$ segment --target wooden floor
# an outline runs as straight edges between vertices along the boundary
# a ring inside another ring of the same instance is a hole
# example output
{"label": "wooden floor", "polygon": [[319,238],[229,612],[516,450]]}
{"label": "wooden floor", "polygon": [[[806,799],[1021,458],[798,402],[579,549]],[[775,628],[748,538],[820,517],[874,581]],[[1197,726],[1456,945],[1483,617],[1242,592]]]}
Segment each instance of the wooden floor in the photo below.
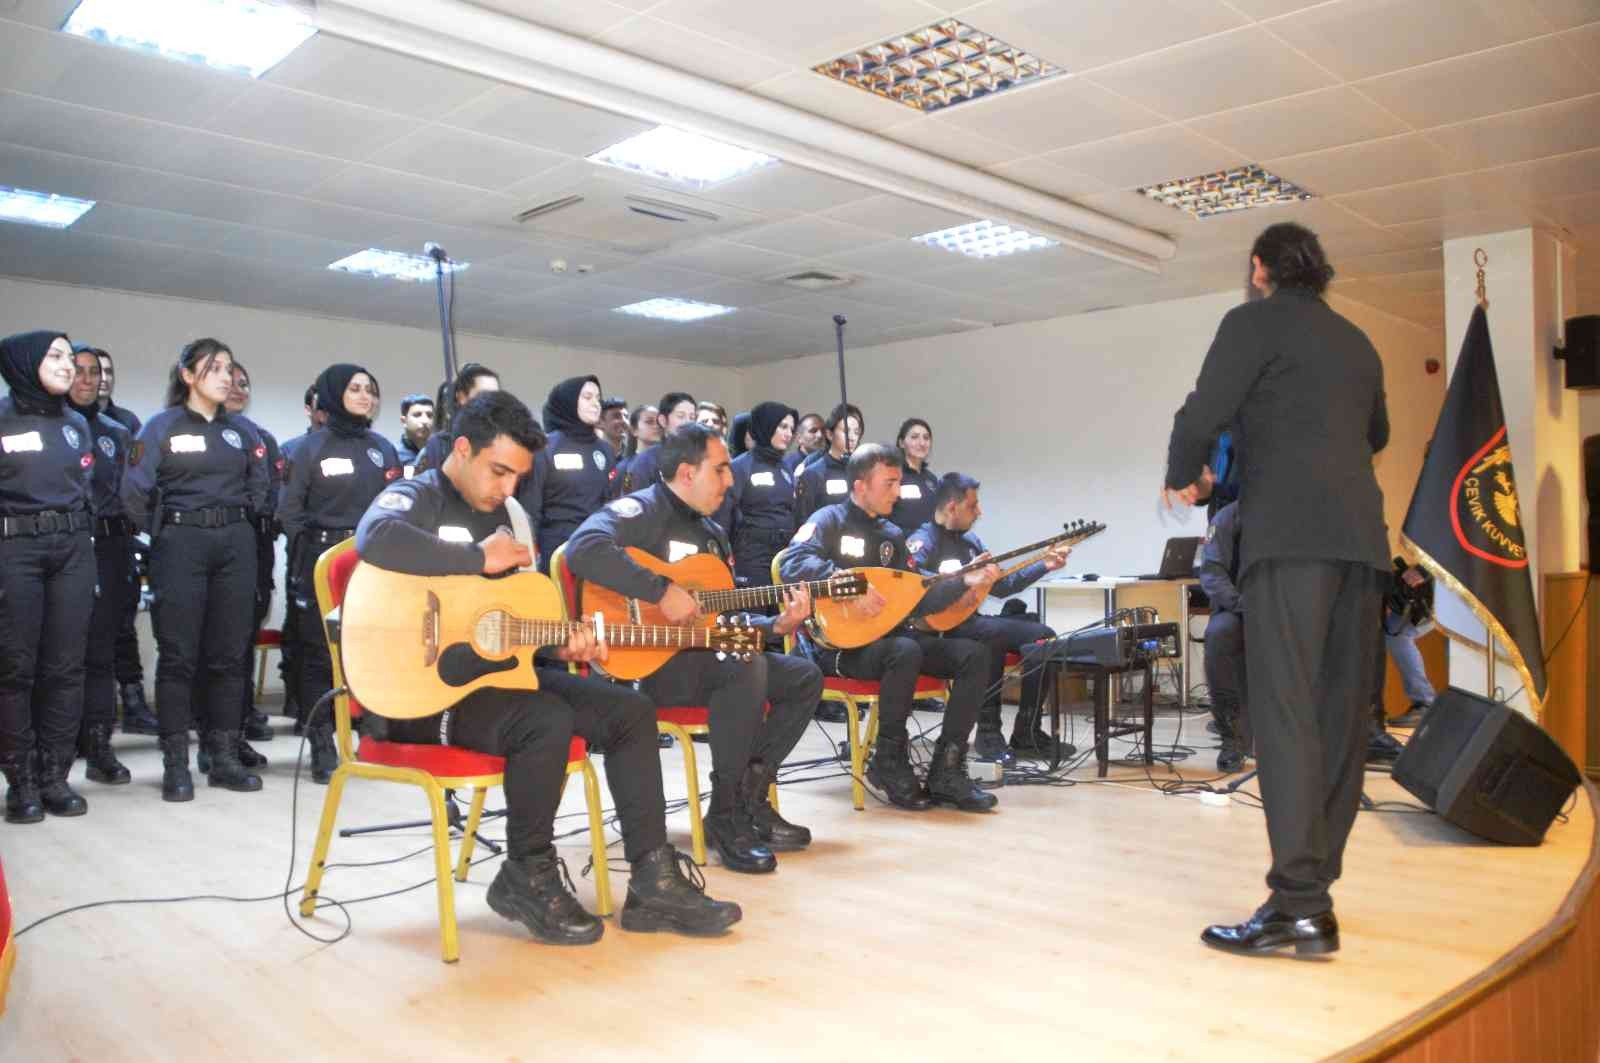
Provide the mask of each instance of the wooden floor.
{"label": "wooden floor", "polygon": [[[338,945],[318,945],[290,926],[279,902],[118,906],[73,913],[26,933],[0,1040],[2,1060],[621,1059],[966,1059],[1043,1051],[1074,1059],[1302,1060],[1332,1056],[1405,1019],[1480,973],[1545,925],[1589,860],[1595,820],[1586,793],[1537,850],[1479,844],[1428,814],[1361,814],[1336,893],[1344,950],[1328,960],[1238,959],[1203,948],[1197,935],[1206,922],[1243,919],[1263,898],[1267,848],[1261,811],[1241,800],[1220,808],[1153,790],[1141,766],[1117,764],[1103,784],[1084,766],[1071,787],[1005,786],[993,816],[850,809],[843,777],[784,786],[783,811],[818,837],[809,853],[785,855],[777,875],[757,877],[706,869],[712,894],[742,903],[746,920],[719,941],[627,934],[612,919],[600,944],[572,950],[540,946],[486,908],[482,894],[498,863],[483,863],[458,893],[463,952],[457,966],[440,963],[432,887],[351,907],[352,933]],[[163,805],[154,739],[117,739],[136,782],[117,789],[85,785],[90,815],[28,827],[0,826],[0,845],[20,926],[59,908],[103,899],[209,893],[258,898],[283,889],[289,853],[293,737],[280,731],[264,793],[244,796],[200,787],[192,805]],[[419,855],[396,865],[330,871],[324,894],[349,900],[428,880],[425,831],[334,842],[331,862]],[[413,791],[352,781],[340,823],[354,826],[422,814]],[[302,780],[297,821],[299,883],[325,790]],[[1410,800],[1386,775],[1370,774],[1368,793],[1377,800]],[[1215,753],[1203,749],[1178,768],[1189,778],[1208,779]],[[677,750],[663,752],[669,797],[683,790]],[[581,834],[561,843],[575,878],[587,855]],[[1205,746],[1200,716],[1184,716],[1183,740]],[[823,755],[828,745],[814,727],[796,756]],[[1157,745],[1172,744],[1179,719],[1162,718]],[[326,937],[344,924],[332,913],[310,924]],[[687,847],[685,813],[668,819],[676,841]],[[580,897],[593,904],[593,879],[578,879]],[[575,785],[562,812],[582,810]],[[621,901],[626,871],[611,880]],[[1177,778],[1158,764],[1157,782]]]}

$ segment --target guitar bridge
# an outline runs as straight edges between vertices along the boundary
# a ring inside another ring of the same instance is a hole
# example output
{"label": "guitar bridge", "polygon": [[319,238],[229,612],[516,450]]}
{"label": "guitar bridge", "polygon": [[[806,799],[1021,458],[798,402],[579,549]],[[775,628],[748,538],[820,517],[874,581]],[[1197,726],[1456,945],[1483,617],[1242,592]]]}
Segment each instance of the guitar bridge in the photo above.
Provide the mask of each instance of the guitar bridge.
{"label": "guitar bridge", "polygon": [[427,594],[427,606],[422,617],[422,642],[424,653],[424,666],[431,667],[436,663],[439,654],[440,604],[438,596],[430,590]]}

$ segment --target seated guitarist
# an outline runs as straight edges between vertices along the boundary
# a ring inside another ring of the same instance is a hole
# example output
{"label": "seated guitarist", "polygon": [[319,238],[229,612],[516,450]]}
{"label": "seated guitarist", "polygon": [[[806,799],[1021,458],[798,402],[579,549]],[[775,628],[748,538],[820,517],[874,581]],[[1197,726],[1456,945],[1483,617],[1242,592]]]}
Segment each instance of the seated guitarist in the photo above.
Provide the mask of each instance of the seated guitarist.
{"label": "seated guitarist", "polygon": [[[506,758],[507,857],[486,895],[492,910],[526,926],[536,939],[551,944],[586,944],[600,939],[604,924],[580,906],[553,844],[553,825],[565,777],[571,735],[578,734],[605,753],[608,780],[632,872],[620,922],[628,930],[715,934],[741,919],[739,906],[710,899],[678,866],[689,858],[666,843],[663,794],[653,706],[634,690],[606,681],[575,676],[562,669],[538,668],[538,691],[481,689],[436,715],[419,719],[383,721],[389,740],[454,745]],[[362,560],[385,569],[422,576],[474,574],[492,576],[532,564],[531,550],[511,537],[505,504],[546,440],[525,405],[506,392],[490,391],[465,403],[452,422],[454,437],[440,467],[392,484],[375,499],[358,526],[356,541]],[[604,660],[606,648],[587,633],[572,638],[557,655],[566,660]]]}
{"label": "seated guitarist", "polygon": [[[1043,639],[1053,639],[1056,633],[1045,625],[1020,618],[973,615],[945,634],[975,640],[988,647],[987,685],[977,720],[974,754],[978,759],[1014,764],[1016,753],[1048,757],[1052,741],[1040,726],[1041,670],[1037,663],[1025,660],[1020,701],[1009,750],[1001,733],[1001,697],[1005,657]],[[928,574],[962,568],[987,553],[983,543],[971,529],[982,513],[978,494],[980,482],[968,476],[953,472],[944,474],[934,495],[934,517],[907,537],[907,546],[914,567]],[[1020,593],[1047,573],[1063,568],[1071,549],[1062,543],[1046,552],[1043,558],[997,581],[986,590],[991,597],[1006,598]]]}
{"label": "seated guitarist", "polygon": [[[803,849],[811,842],[810,830],[785,821],[768,801],[768,783],[803,734],[819,699],[823,680],[816,666],[798,657],[768,652],[749,662],[719,659],[707,653],[680,653],[641,684],[658,705],[708,705],[713,765],[711,807],[703,821],[705,834],[728,869],[752,874],[776,870],[775,852]],[[668,563],[705,551],[726,559],[730,552],[725,530],[712,519],[732,483],[728,450],[718,435],[704,425],[687,424],[670,431],[659,447],[659,482],[616,500],[589,517],[567,542],[567,564],[577,578],[658,606],[671,623],[687,623],[702,615],[690,591],[637,564],[624,550],[637,547]],[[790,634],[810,615],[811,598],[803,586],[791,594],[778,618],[750,616],[751,622],[781,637]]]}
{"label": "seated guitarist", "polygon": [[[963,811],[987,811],[997,805],[997,797],[977,787],[966,770],[966,749],[982,696],[987,668],[987,648],[971,639],[943,637],[915,631],[908,623],[889,635],[853,650],[824,649],[802,634],[801,647],[828,674],[880,682],[879,735],[866,775],[898,807],[925,811],[933,802],[951,804]],[[839,569],[867,566],[911,568],[902,531],[886,519],[899,497],[902,461],[894,450],[871,443],[856,450],[847,467],[850,501],[820,507],[797,531],[780,571],[785,581],[826,579]],[[907,724],[918,674],[950,679],[954,681],[924,789],[910,765]],[[933,584],[913,611],[914,616],[941,611],[963,597],[975,606],[999,572],[988,565],[959,578]],[[883,596],[872,590],[852,608],[872,617],[884,608]]]}

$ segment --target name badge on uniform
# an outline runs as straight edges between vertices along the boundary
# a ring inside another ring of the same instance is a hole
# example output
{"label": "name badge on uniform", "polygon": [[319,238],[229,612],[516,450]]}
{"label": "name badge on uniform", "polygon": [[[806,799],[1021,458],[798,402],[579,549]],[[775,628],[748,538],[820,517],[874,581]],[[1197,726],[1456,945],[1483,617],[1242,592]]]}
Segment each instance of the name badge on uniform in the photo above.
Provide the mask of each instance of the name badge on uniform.
{"label": "name badge on uniform", "polygon": [[763,486],[768,487],[775,486],[775,481],[774,474],[770,471],[760,471],[752,474],[750,480],[751,486]]}
{"label": "name badge on uniform", "polygon": [[957,559],[951,558],[940,563],[938,567],[937,571],[942,574],[956,571],[963,567],[961,562]]}
{"label": "name badge on uniform", "polygon": [[445,525],[438,528],[437,534],[440,539],[448,542],[465,543],[472,543],[474,540],[469,530],[460,526]]}
{"label": "name badge on uniform", "polygon": [[674,563],[688,556],[699,553],[699,549],[696,545],[674,540],[668,542],[668,563]]}
{"label": "name badge on uniform", "polygon": [[198,453],[206,451],[206,440],[204,436],[192,434],[182,434],[169,437],[169,446],[172,453]]}
{"label": "name badge on uniform", "polygon": [[832,495],[838,495],[847,493],[847,485],[845,479],[830,479],[826,481],[825,488],[827,494]]}
{"label": "name badge on uniform", "polygon": [[574,453],[558,453],[553,456],[554,467],[558,470],[581,470],[584,464],[582,456]]}
{"label": "name badge on uniform", "polygon": [[352,460],[347,457],[330,457],[321,459],[320,466],[322,473],[325,477],[331,477],[353,475],[354,469]]}
{"label": "name badge on uniform", "polygon": [[5,436],[0,439],[0,444],[6,452],[13,453],[43,450],[42,437],[37,430],[13,435]]}
{"label": "name badge on uniform", "polygon": [[865,538],[845,535],[840,538],[839,549],[842,556],[861,558],[865,557]]}
{"label": "name badge on uniform", "polygon": [[907,483],[901,485],[900,490],[900,498],[905,499],[921,499],[923,496],[919,485]]}
{"label": "name badge on uniform", "polygon": [[404,478],[409,479],[413,477],[415,473],[415,466],[411,464],[403,465],[403,472]]}

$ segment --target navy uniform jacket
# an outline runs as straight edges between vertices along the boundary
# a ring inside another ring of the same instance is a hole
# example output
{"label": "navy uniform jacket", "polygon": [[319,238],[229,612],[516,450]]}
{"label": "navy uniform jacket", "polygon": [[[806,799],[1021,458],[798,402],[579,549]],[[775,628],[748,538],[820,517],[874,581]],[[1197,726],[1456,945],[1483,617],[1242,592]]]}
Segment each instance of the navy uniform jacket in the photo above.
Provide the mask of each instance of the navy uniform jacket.
{"label": "navy uniform jacket", "polygon": [[412,446],[407,435],[403,432],[400,439],[393,447],[402,466],[415,466],[421,453],[420,449]]}
{"label": "navy uniform jacket", "polygon": [[566,432],[558,430],[548,434],[546,446],[536,453],[532,471],[518,489],[517,499],[524,507],[536,531],[541,567],[547,567],[550,556],[589,516],[602,508],[609,497],[615,452],[604,438],[572,439]]}
{"label": "navy uniform jacket", "polygon": [[482,574],[485,551],[476,544],[501,529],[510,532],[510,519],[503,506],[488,514],[473,509],[461,496],[442,471],[433,468],[408,479],[394,480],[375,498],[358,524],[356,545],[363,560],[389,570],[423,576]]}
{"label": "navy uniform jacket", "polygon": [[94,462],[92,468],[92,509],[97,517],[106,518],[124,517],[126,513],[120,494],[123,477],[131,446],[132,436],[128,429],[118,421],[91,407],[87,414],[83,408],[72,406],[74,410],[84,417],[89,425],[94,449]]}
{"label": "navy uniform jacket", "polygon": [[902,462],[902,480],[899,499],[890,515],[890,520],[903,529],[919,529],[933,519],[935,500],[940,481],[939,475],[933,473],[925,462],[921,472],[915,472]]}
{"label": "navy uniform jacket", "polygon": [[140,419],[131,410],[117,405],[113,402],[108,400],[106,406],[99,412],[126,428],[131,437],[136,437],[142,426]]}
{"label": "navy uniform jacket", "polygon": [[270,487],[266,446],[244,419],[220,410],[210,422],[182,404],[165,408],[146,422],[135,442],[123,483],[123,498],[129,517],[153,533],[160,522],[152,518],[162,507],[185,511],[217,507],[243,506],[255,514],[266,514]]}
{"label": "navy uniform jacket", "polygon": [[292,542],[296,536],[310,529],[341,530],[355,528],[374,498],[391,482],[401,477],[401,465],[392,445],[371,429],[358,435],[345,435],[324,427],[301,438],[289,467],[289,478],[280,498],[278,518]]}
{"label": "navy uniform jacket", "polygon": [[795,513],[799,521],[807,521],[820,508],[838,503],[848,503],[850,495],[848,472],[848,458],[834,458],[830,452],[822,452],[822,457],[807,465],[797,481]]}
{"label": "navy uniform jacket", "polygon": [[[929,520],[907,538],[907,547],[913,566],[924,573],[944,573],[963,567],[987,550],[980,538],[970,530],[960,534]],[[989,591],[990,597],[1005,598],[1018,594],[1047,573],[1043,560],[1035,562],[997,581]]]}
{"label": "navy uniform jacket", "polygon": [[454,435],[447,431],[439,431],[431,435],[414,462],[414,474],[430,469],[440,469],[454,442]]}
{"label": "navy uniform jacket", "polygon": [[724,505],[729,515],[728,528],[731,540],[737,543],[744,532],[776,533],[786,540],[791,537],[796,527],[795,498],[796,489],[792,472],[780,462],[774,462],[759,457],[755,451],[748,451],[731,462],[733,482]]}
{"label": "navy uniform jacket", "polygon": [[64,512],[92,511],[91,471],[94,461],[90,428],[82,416],[64,404],[62,415],[21,413],[10,396],[0,398],[0,515],[21,516],[49,511]]}
{"label": "navy uniform jacket", "polygon": [[656,444],[636,454],[624,464],[621,473],[613,483],[612,496],[619,497],[649,488],[658,482],[660,445]]}
{"label": "navy uniform jacket", "polygon": [[271,515],[278,509],[282,488],[287,482],[288,469],[286,459],[274,435],[257,423],[242,415],[234,415],[247,422],[255,432],[266,450],[265,457],[269,481],[267,500],[264,508],[258,511],[263,515]]}
{"label": "navy uniform jacket", "polygon": [[1239,559],[1240,534],[1238,506],[1236,501],[1225,506],[1217,512],[1208,527],[1198,574],[1200,584],[1210,600],[1213,611],[1241,612],[1241,593],[1238,586],[1240,572]]}

